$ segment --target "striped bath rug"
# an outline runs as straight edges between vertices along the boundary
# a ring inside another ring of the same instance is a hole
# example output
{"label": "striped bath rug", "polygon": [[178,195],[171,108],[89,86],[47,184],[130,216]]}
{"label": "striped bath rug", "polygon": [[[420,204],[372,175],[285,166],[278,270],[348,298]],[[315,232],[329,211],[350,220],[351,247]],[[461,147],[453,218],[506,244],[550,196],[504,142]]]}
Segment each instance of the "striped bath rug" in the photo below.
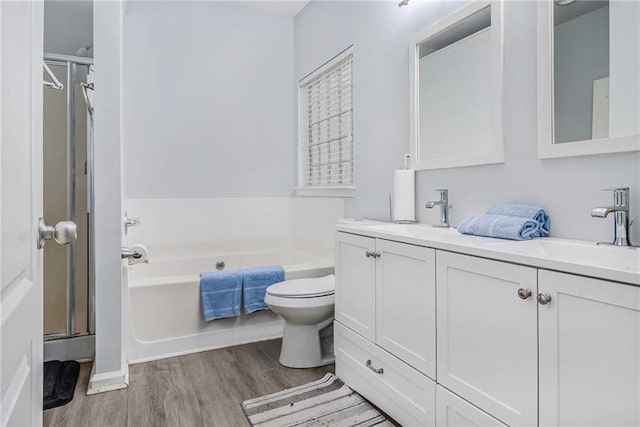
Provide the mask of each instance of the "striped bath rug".
{"label": "striped bath rug", "polygon": [[335,375],[328,373],[320,380],[272,394],[244,401],[241,405],[251,425],[257,427],[266,426],[341,426],[345,427],[354,426],[394,426],[381,413],[359,395],[339,380]]}

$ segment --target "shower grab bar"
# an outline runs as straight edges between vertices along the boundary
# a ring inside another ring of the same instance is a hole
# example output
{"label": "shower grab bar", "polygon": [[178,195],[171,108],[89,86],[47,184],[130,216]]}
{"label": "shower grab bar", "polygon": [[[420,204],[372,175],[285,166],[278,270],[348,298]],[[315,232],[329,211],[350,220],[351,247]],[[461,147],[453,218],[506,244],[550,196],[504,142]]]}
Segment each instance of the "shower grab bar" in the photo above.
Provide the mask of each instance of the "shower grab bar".
{"label": "shower grab bar", "polygon": [[64,85],[60,82],[52,71],[47,64],[43,62],[43,66],[44,70],[49,77],[52,81],[48,81],[44,80],[43,82],[44,86],[49,87],[56,90],[62,90],[64,89]]}
{"label": "shower grab bar", "polygon": [[91,103],[87,90],[94,90],[94,83],[83,83],[85,82],[81,83],[80,84],[85,102],[89,113],[92,118],[93,116],[94,108],[92,104]]}

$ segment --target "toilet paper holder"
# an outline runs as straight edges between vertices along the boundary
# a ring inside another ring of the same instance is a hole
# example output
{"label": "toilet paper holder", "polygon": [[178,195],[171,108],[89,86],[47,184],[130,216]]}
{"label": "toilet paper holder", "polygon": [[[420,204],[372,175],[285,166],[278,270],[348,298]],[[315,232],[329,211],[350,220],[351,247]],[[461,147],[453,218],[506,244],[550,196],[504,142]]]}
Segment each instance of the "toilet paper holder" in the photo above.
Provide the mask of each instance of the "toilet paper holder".
{"label": "toilet paper holder", "polygon": [[390,192],[388,193],[389,209],[389,221],[393,223],[400,224],[413,224],[418,223],[418,220],[395,220],[394,218],[393,205],[393,200],[392,193]]}

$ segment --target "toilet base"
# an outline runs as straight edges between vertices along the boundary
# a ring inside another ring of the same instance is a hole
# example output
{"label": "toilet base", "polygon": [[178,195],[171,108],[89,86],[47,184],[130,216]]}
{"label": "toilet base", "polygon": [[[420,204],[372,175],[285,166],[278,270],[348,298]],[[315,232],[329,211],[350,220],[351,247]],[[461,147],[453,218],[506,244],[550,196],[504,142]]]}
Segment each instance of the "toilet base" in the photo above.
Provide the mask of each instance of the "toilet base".
{"label": "toilet base", "polygon": [[286,367],[295,368],[309,368],[322,366],[334,363],[335,358],[333,352],[323,352],[321,344],[321,331],[318,330],[318,325],[298,325],[286,323],[284,329],[281,349],[279,363]]}

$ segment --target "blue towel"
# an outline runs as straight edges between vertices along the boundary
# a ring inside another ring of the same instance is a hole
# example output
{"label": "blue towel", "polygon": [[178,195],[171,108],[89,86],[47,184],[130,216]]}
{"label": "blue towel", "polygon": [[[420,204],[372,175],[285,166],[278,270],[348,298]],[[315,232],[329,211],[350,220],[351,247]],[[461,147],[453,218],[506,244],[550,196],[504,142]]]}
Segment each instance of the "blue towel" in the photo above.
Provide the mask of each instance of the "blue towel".
{"label": "blue towel", "polygon": [[525,218],[485,214],[487,215],[470,216],[466,218],[458,225],[457,229],[460,233],[480,236],[491,237],[513,240],[528,240],[538,236],[538,223],[534,220]]}
{"label": "blue towel", "polygon": [[282,266],[265,266],[241,270],[243,275],[243,286],[244,308],[245,313],[248,314],[259,310],[263,310],[268,308],[264,300],[266,289],[270,285],[284,281],[285,273]]}
{"label": "blue towel", "polygon": [[202,310],[205,321],[241,315],[241,310],[242,278],[243,278],[241,271],[235,270],[230,271],[208,272],[200,274],[200,287]]}
{"label": "blue towel", "polygon": [[538,222],[538,235],[534,237],[544,237],[550,234],[550,219],[548,214],[543,208],[536,206],[513,204],[499,204],[491,207],[487,212],[487,214],[498,215],[502,215],[532,219]]}

